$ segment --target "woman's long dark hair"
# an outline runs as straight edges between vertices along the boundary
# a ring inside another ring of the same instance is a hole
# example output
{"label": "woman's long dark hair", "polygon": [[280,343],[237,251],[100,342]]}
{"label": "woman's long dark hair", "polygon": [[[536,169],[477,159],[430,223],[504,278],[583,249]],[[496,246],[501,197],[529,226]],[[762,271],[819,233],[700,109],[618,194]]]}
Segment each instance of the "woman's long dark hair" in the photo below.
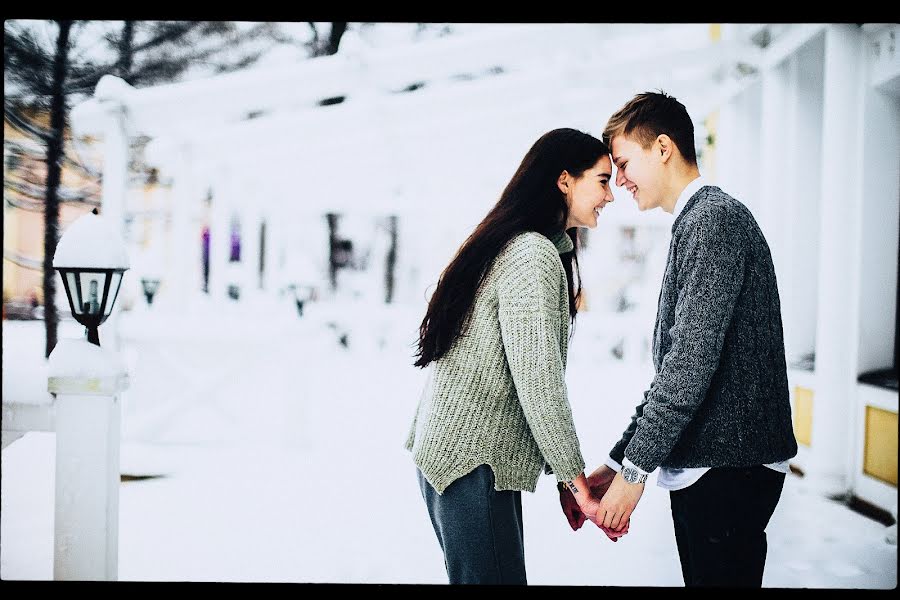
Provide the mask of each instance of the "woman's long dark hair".
{"label": "woman's long dark hair", "polygon": [[[563,170],[578,178],[603,156],[609,154],[609,149],[601,140],[575,129],[559,128],[544,134],[531,147],[495,205],[458,250],[454,258],[441,275],[420,327],[416,366],[423,367],[444,355],[463,331],[477,292],[493,260],[513,237],[523,232],[534,231],[552,237],[562,231],[568,217],[568,208],[565,197],[556,184]],[[570,319],[574,322],[581,290],[577,259],[577,227],[566,231],[573,243],[573,250],[560,256],[567,277]]]}

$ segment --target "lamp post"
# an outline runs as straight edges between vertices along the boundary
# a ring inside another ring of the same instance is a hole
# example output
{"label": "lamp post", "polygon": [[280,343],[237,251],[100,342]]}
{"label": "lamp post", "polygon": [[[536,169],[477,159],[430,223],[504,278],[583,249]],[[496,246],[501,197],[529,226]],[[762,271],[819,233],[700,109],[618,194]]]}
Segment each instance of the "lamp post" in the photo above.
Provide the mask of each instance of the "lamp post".
{"label": "lamp post", "polygon": [[127,371],[116,353],[99,345],[98,327],[109,317],[115,304],[124,271],[129,268],[127,253],[116,228],[94,212],[82,216],[68,227],[58,244],[53,263],[62,277],[73,316],[86,327],[86,339],[60,339],[48,360],[48,391],[54,395],[56,454],[54,535],[54,580],[116,580],[118,571],[118,507],[121,394],[128,384]]}
{"label": "lamp post", "polygon": [[52,265],[61,275],[73,317],[86,327],[86,339],[99,347],[98,327],[110,316],[120,289],[123,273],[130,267],[124,245],[115,230],[99,217],[94,209],[91,214],[82,216],[68,228],[58,244]]}

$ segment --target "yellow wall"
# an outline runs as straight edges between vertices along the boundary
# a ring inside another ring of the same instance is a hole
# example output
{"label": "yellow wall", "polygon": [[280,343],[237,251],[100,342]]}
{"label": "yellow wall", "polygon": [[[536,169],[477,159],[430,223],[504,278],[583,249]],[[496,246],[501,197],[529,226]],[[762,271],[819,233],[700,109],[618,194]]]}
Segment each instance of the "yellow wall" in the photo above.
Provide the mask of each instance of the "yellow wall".
{"label": "yellow wall", "polygon": [[865,423],[864,473],[897,487],[898,477],[898,413],[892,412],[867,405]]}
{"label": "yellow wall", "polygon": [[[34,211],[8,205],[4,202],[3,246],[4,250],[3,271],[3,299],[29,300],[31,294],[36,294],[39,300],[43,302],[42,283],[43,275],[41,269],[23,267],[5,257],[7,252],[39,263],[43,262],[44,215],[42,211]],[[23,158],[19,166],[9,173],[4,163],[4,180],[13,178],[43,187],[46,176],[46,163],[38,155]],[[73,189],[85,189],[99,198],[100,183],[64,167],[62,174],[62,186]],[[59,228],[62,232],[68,224],[92,208],[87,204],[60,204]],[[24,136],[4,119],[4,141],[25,141]],[[47,121],[46,115],[32,115],[28,117],[46,126]],[[15,192],[4,190],[4,194],[14,196]]]}
{"label": "yellow wall", "polygon": [[808,447],[811,446],[812,423],[813,417],[813,391],[797,385],[794,389],[794,408],[793,412],[794,422],[794,431],[797,442]]}

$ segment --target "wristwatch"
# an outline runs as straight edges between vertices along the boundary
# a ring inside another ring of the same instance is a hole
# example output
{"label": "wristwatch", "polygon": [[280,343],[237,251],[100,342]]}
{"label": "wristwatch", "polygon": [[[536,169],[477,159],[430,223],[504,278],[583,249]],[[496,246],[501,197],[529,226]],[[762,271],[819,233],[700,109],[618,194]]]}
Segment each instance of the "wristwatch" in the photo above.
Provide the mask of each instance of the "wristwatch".
{"label": "wristwatch", "polygon": [[624,466],[621,471],[624,480],[631,484],[645,483],[648,476],[646,473],[642,474],[638,469],[628,466]]}

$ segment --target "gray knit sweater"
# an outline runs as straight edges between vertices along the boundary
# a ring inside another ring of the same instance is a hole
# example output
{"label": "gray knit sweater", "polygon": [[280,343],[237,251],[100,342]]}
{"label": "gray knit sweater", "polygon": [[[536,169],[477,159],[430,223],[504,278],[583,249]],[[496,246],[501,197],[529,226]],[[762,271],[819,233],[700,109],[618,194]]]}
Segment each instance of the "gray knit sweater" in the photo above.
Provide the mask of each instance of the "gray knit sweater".
{"label": "gray knit sweater", "polygon": [[534,490],[542,468],[555,473],[560,480],[572,480],[584,471],[584,464],[568,403],[564,375],[568,345],[569,317],[567,282],[559,254],[572,250],[572,242],[564,232],[552,240],[536,232],[528,232],[515,236],[495,258],[475,298],[467,326],[447,353],[429,365],[430,372],[405,443],[422,474],[440,494],[450,483],[484,463],[494,470],[496,490]]}
{"label": "gray knit sweater", "polygon": [[661,291],[653,340],[653,357],[656,375],[621,439],[610,452],[610,457],[621,463],[624,455],[643,470],[651,471],[660,465],[668,468],[751,466],[787,460],[796,454],[797,446],[792,428],[779,297],[769,248],[749,209],[716,186],[704,186],[693,195],[675,222]]}

